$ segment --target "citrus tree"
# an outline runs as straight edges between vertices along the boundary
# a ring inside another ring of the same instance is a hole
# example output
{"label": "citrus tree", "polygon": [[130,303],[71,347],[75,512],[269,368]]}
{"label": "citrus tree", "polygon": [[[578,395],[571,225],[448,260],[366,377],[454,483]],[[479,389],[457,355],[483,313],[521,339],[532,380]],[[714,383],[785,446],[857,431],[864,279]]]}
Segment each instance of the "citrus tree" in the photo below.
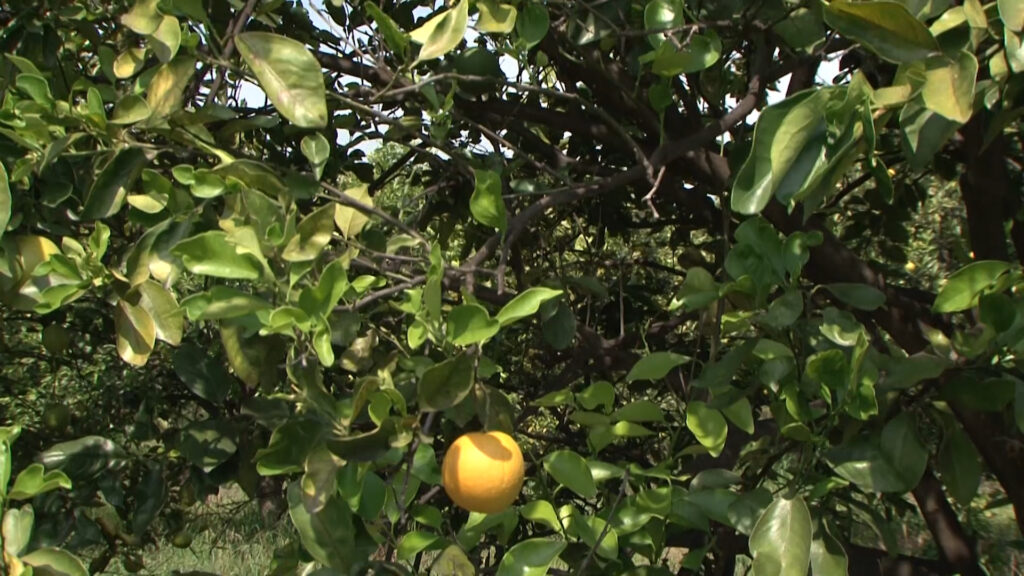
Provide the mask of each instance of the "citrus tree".
{"label": "citrus tree", "polygon": [[189,545],[183,519],[192,503],[231,483],[261,502],[268,522],[286,511],[295,541],[275,552],[271,574],[726,574],[785,575],[998,573],[992,551],[1021,546],[1020,533],[995,538],[972,522],[980,506],[1011,511],[1024,528],[1024,374],[1015,362],[1024,344],[1021,112],[1024,108],[1024,4],[1014,0],[786,0],[398,1],[8,0],[0,9],[0,277],[4,402],[0,457],[5,569],[18,575],[103,573],[116,557],[132,572],[162,543]]}

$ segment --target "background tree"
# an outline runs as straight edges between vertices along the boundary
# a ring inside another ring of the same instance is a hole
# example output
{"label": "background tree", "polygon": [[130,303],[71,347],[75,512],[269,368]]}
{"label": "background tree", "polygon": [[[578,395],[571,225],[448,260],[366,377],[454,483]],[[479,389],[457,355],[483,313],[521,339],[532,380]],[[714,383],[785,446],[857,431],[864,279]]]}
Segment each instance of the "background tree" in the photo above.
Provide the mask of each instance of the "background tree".
{"label": "background tree", "polygon": [[[124,3],[9,0],[1,9],[0,284],[5,422],[22,424],[0,433],[0,492],[7,569],[69,574],[102,573],[115,559],[137,571],[161,541],[187,545],[189,505],[233,483],[257,501],[268,525],[287,512],[293,542],[276,550],[272,573],[688,574],[977,574],[1012,570],[1004,551],[1021,537],[982,531],[977,511],[1009,508],[1024,528],[1024,381],[1016,360],[1024,335],[1021,131],[1024,7],[1019,1],[582,1],[328,2],[145,0]],[[439,457],[459,434],[480,429],[509,431],[523,446],[527,480],[516,506],[497,514],[465,513],[440,491]],[[923,542],[898,533],[899,526],[927,526]]]}

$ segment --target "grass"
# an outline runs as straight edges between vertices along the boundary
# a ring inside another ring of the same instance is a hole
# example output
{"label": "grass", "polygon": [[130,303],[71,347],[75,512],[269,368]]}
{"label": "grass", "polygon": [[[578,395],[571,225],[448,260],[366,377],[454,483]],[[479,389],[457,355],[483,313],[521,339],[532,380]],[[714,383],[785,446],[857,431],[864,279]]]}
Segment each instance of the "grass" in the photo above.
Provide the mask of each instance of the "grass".
{"label": "grass", "polygon": [[[247,502],[245,496],[236,485],[196,507],[189,529],[195,535],[189,548],[178,549],[165,542],[161,547],[148,546],[141,552],[145,567],[139,574],[164,575],[194,571],[225,576],[253,576],[266,573],[272,562],[275,550],[287,543],[292,535],[292,527],[286,516],[270,529],[264,527],[255,501]],[[118,559],[111,562],[104,574],[117,575],[129,574]]]}

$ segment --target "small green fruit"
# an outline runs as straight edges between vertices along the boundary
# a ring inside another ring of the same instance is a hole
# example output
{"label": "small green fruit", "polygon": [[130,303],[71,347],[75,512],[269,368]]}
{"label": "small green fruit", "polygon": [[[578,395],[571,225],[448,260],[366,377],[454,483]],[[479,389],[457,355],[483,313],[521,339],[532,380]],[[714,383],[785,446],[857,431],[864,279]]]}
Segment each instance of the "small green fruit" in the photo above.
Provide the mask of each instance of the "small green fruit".
{"label": "small green fruit", "polygon": [[42,334],[42,344],[47,353],[53,356],[61,356],[68,348],[70,344],[71,336],[68,330],[62,326],[57,324],[50,324],[43,329]]}
{"label": "small green fruit", "polygon": [[193,539],[192,535],[187,530],[183,529],[174,535],[171,542],[174,547],[181,549],[189,548],[192,543]]}
{"label": "small green fruit", "polygon": [[69,426],[71,418],[71,413],[68,407],[62,404],[51,404],[45,408],[42,417],[43,424],[50,432],[62,432]]}

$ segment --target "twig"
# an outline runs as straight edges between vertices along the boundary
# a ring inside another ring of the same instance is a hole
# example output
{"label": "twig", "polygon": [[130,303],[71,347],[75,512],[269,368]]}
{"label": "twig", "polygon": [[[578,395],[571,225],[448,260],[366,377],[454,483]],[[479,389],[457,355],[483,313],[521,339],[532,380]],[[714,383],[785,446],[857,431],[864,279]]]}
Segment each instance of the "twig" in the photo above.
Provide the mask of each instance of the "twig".
{"label": "twig", "polygon": [[426,281],[426,275],[419,275],[407,281],[375,292],[366,296],[352,304],[348,309],[355,311],[364,308],[370,304],[377,301],[388,297],[423,283]]}
{"label": "twig", "polygon": [[[224,48],[220,56],[220,61],[227,62],[234,52],[235,46],[235,37],[243,28],[254,10],[257,0],[248,0],[242,11],[237,16],[235,20],[229,25],[227,37]],[[213,84],[204,103],[204,107],[213,103],[226,75],[226,70],[223,66],[219,68]]]}
{"label": "twig", "polygon": [[629,477],[629,473],[627,469],[624,473],[622,482],[618,493],[609,513],[608,518],[605,525],[594,544],[576,572],[577,575],[582,575],[593,558],[597,549],[610,530],[612,525],[612,520],[619,504],[625,494],[628,485]]}
{"label": "twig", "polygon": [[341,189],[327,183],[321,181],[320,186],[330,193],[332,199],[342,205],[353,208],[365,214],[376,216],[394,226],[417,240],[429,248],[430,244],[421,234],[395,217],[375,207],[361,202],[344,193]]}
{"label": "twig", "polygon": [[663,180],[665,174],[667,170],[667,166],[662,166],[658,172],[657,176],[650,190],[642,199],[647,204],[655,218],[661,218],[653,203],[653,198],[656,192],[659,188]]}

